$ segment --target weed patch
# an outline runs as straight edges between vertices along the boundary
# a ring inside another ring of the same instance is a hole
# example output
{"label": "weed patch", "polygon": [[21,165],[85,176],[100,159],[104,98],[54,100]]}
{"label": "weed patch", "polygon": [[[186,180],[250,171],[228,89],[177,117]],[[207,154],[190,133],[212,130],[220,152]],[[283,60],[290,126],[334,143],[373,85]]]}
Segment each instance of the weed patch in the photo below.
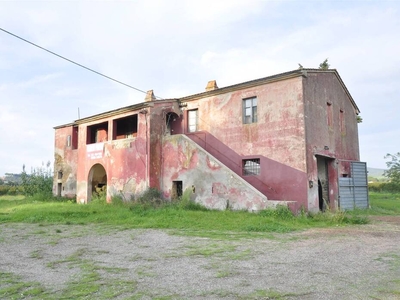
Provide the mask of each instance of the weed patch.
{"label": "weed patch", "polygon": [[22,281],[21,277],[17,276],[13,274],[9,273],[0,272],[0,298],[5,299],[23,299],[37,296],[45,294],[45,290],[39,283],[35,282],[26,282]]}
{"label": "weed patch", "polygon": [[[181,234],[228,239],[235,239],[248,236],[254,237],[259,233],[265,238],[270,233],[283,233],[315,227],[343,226],[354,224],[368,224],[368,212],[328,212],[315,214],[304,212],[296,216],[286,207],[280,205],[275,209],[264,210],[258,213],[251,213],[244,211],[223,211],[209,210],[190,199],[191,190],[186,190],[180,199],[172,202],[162,199],[160,193],[154,189],[150,189],[133,201],[125,201],[113,199],[113,204],[105,203],[105,197],[100,191],[93,197],[93,201],[86,205],[79,205],[72,201],[62,201],[54,200],[40,201],[14,196],[15,198],[0,196],[0,223],[24,222],[28,223],[73,225],[78,224],[99,224],[117,226],[125,229],[134,228],[175,229]],[[385,200],[379,202],[382,206]],[[392,203],[394,199],[388,199]],[[62,233],[58,229],[56,233]]]}

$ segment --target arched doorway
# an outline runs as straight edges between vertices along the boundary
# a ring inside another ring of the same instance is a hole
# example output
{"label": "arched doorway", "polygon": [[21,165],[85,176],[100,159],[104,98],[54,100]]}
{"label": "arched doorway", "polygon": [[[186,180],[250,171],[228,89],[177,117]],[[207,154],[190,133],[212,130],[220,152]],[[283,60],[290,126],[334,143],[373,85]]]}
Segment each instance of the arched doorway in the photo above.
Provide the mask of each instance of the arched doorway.
{"label": "arched doorway", "polygon": [[182,133],[181,122],[182,124],[182,118],[175,113],[173,112],[169,112],[165,115],[166,129],[166,134],[171,135],[178,134]]}
{"label": "arched doorway", "polygon": [[107,176],[105,168],[100,164],[97,164],[93,165],[89,172],[88,177],[88,182],[87,199],[88,203],[92,198],[92,194],[96,193],[96,195],[102,195],[107,196]]}

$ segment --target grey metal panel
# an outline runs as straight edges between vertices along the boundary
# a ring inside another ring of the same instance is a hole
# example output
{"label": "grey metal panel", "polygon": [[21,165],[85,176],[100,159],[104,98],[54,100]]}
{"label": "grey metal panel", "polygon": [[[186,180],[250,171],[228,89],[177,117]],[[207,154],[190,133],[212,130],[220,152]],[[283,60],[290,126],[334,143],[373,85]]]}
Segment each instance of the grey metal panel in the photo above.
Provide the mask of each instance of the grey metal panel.
{"label": "grey metal panel", "polygon": [[351,177],[339,178],[339,194],[340,200],[339,205],[342,210],[351,210],[357,208],[368,208],[369,206],[368,192],[367,175],[367,167],[365,162],[355,162],[350,162],[351,170]]}

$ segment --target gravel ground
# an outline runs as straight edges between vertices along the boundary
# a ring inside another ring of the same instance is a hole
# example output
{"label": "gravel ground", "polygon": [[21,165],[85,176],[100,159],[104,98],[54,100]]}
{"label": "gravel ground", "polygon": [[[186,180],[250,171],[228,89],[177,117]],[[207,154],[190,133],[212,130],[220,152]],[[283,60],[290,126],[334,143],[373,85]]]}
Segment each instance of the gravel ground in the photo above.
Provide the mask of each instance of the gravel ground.
{"label": "gravel ground", "polygon": [[[0,224],[0,274],[12,273],[19,276],[22,282],[37,282],[56,298],[83,278],[87,265],[100,277],[96,280],[106,287],[109,282],[119,283],[115,288],[124,290],[114,299],[155,299],[286,299],[400,299],[400,217],[379,218],[369,225],[309,230],[295,233],[247,238],[228,237],[221,239],[215,239],[186,236],[181,232],[162,230],[124,230],[112,227],[85,225],[59,225],[43,226],[28,224]],[[99,292],[89,299],[107,298]],[[8,283],[0,280],[0,291]]]}

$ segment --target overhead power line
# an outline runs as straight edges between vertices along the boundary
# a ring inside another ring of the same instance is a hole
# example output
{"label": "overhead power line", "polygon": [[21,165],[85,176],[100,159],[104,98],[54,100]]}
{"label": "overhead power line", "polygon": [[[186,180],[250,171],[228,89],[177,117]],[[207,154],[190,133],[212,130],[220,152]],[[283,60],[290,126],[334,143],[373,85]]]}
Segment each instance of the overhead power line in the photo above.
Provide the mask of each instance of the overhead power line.
{"label": "overhead power line", "polygon": [[[27,40],[2,28],[0,28],[0,30],[8,34],[21,40],[49,53],[67,61],[87,70],[104,77],[108,79],[118,83],[135,90],[146,94],[147,92],[140,89],[134,87],[128,84],[122,82],[106,75],[92,69],[76,62],[67,58],[47,49]],[[155,97],[158,98],[160,97]]]}

